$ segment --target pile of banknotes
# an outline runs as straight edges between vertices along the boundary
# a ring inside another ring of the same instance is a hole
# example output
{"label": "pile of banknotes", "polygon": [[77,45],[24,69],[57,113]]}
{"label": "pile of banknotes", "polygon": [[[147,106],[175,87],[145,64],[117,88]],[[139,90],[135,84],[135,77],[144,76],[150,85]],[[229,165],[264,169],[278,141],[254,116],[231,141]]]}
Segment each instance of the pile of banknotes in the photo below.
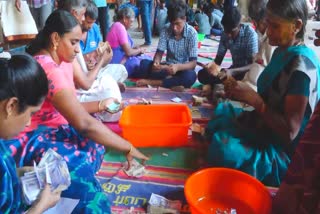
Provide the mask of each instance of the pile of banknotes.
{"label": "pile of banknotes", "polygon": [[169,200],[164,197],[163,196],[152,193],[150,199],[149,198],[149,203],[147,213],[165,213],[176,214],[180,213],[180,211],[182,207],[182,205],[181,201],[177,200],[171,201],[173,200]]}
{"label": "pile of banknotes", "polygon": [[20,178],[21,180],[23,197],[26,203],[30,205],[34,201],[38,198],[37,197],[46,184],[50,184],[51,191],[62,191],[67,189],[71,185],[71,180],[68,168],[65,160],[57,153],[53,150],[49,149],[45,154],[37,166],[34,162],[34,170],[26,173]]}
{"label": "pile of banknotes", "polygon": [[130,177],[134,177],[139,178],[144,176],[147,172],[147,171],[143,165],[139,163],[136,159],[133,159],[130,169],[128,169],[128,162],[125,162],[123,165],[123,171]]}

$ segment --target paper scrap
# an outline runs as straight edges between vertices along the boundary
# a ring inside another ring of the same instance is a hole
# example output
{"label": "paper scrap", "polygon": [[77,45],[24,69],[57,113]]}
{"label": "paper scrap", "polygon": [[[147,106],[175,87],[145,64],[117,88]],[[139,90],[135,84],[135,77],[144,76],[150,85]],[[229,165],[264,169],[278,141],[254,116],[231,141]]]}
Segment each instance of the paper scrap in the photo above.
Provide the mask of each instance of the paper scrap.
{"label": "paper scrap", "polygon": [[50,208],[43,213],[44,214],[53,214],[60,213],[67,214],[71,214],[72,212],[79,202],[79,199],[63,198],[62,196],[59,201],[54,207]]}
{"label": "paper scrap", "polygon": [[171,101],[178,103],[180,103],[182,100],[178,97],[174,97],[176,98],[172,98]]}

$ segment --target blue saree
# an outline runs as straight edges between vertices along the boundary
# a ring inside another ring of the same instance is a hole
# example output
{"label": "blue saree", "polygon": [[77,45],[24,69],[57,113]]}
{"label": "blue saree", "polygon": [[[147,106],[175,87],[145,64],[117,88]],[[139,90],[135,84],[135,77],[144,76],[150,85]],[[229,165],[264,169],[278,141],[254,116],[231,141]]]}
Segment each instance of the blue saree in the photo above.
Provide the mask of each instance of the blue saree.
{"label": "blue saree", "polygon": [[284,110],[284,97],[290,94],[290,79],[296,71],[305,73],[310,81],[310,85],[305,86],[308,92],[309,104],[306,109],[303,122],[298,135],[289,146],[284,146],[283,140],[271,129],[264,124],[264,122],[255,111],[245,111],[242,109],[234,107],[227,102],[218,104],[214,112],[214,117],[209,122],[206,131],[206,135],[210,141],[208,156],[208,161],[211,166],[216,167],[226,167],[238,169],[252,175],[267,185],[274,186],[279,186],[281,181],[287,170],[292,155],[299,139],[319,99],[320,90],[319,77],[319,62],[312,50],[304,46],[294,46],[284,50],[277,49],[274,53],[270,63],[262,73],[258,80],[258,92],[264,100],[268,107],[278,113],[283,114]]}
{"label": "blue saree", "polygon": [[101,165],[105,151],[103,146],[96,143],[89,139],[82,136],[70,125],[62,125],[57,128],[52,128],[44,126],[39,126],[39,128],[33,131],[25,133],[19,136],[19,138],[4,141],[4,144],[11,149],[11,154],[19,167],[26,166],[32,166],[34,161],[39,162],[43,156],[45,151],[51,148],[61,155],[66,160],[70,174],[71,180],[71,184],[68,189],[62,192],[61,197],[76,199],[79,199],[79,202],[72,213],[76,214],[81,213],[85,214],[98,213],[111,213],[110,203],[106,194],[103,190],[98,180],[95,176]]}
{"label": "blue saree", "polygon": [[17,175],[15,162],[11,156],[11,152],[7,149],[0,138],[0,196],[0,213],[14,213],[12,214],[18,213],[22,213],[24,208],[22,203],[20,183]]}

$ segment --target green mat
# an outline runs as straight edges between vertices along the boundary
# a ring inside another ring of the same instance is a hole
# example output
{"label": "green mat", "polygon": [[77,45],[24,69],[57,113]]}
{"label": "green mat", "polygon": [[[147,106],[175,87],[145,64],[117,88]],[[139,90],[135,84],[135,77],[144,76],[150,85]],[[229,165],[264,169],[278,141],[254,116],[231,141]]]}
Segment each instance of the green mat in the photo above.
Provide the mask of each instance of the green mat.
{"label": "green mat", "polygon": [[[136,86],[136,82],[132,81],[128,79],[124,81],[124,83],[126,86],[127,87],[134,87]],[[197,81],[190,87],[192,88],[201,89],[202,85],[202,84]]]}
{"label": "green mat", "polygon": [[[150,165],[179,168],[188,169],[197,169],[201,166],[199,164],[203,163],[205,156],[205,151],[206,150],[192,147],[181,147],[179,148],[138,148],[141,152],[150,157],[150,159],[146,164]],[[123,154],[113,150],[109,150],[105,155],[104,160],[107,162],[125,162],[125,157]]]}

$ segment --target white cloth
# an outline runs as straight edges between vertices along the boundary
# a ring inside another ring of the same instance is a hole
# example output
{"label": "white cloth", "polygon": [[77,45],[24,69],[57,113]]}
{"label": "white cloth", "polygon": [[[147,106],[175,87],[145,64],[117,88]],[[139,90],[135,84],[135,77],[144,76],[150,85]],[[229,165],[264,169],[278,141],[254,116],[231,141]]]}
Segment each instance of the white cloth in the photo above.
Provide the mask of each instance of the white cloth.
{"label": "white cloth", "polygon": [[250,70],[247,72],[242,80],[242,82],[243,82],[247,83],[250,87],[256,91],[257,91],[257,81],[260,75],[264,69],[265,67],[257,63],[253,63],[251,66]]}
{"label": "white cloth", "polygon": [[120,64],[109,64],[104,67],[100,69],[99,73],[107,73],[111,76],[113,77],[116,82],[120,82],[123,83],[128,77],[128,73],[124,65]]}
{"label": "white cloth", "polygon": [[265,66],[267,66],[271,60],[272,54],[276,47],[269,44],[268,38],[266,32],[263,36],[259,31],[257,31],[259,43],[259,48],[256,59],[262,59],[263,63],[262,65]]}
{"label": "white cloth", "polygon": [[269,45],[268,39],[266,33],[263,36],[260,32],[256,32],[258,33],[259,43],[259,49],[257,54],[256,59],[262,61],[262,65],[255,63],[252,64],[249,70],[245,75],[242,81],[246,83],[252,88],[256,91],[257,91],[257,81],[260,75],[264,69],[270,61],[274,50],[276,48],[273,46]]}
{"label": "white cloth", "polygon": [[[113,77],[116,82],[124,82],[128,77],[128,73],[124,65],[120,64],[109,64],[104,67],[100,69],[99,74],[100,72],[104,73],[108,73],[108,74]],[[76,57],[83,71],[86,73],[88,72],[87,66],[83,56],[81,52],[77,54],[77,57]]]}
{"label": "white cloth", "polygon": [[[95,80],[89,90],[85,90],[79,89],[77,91],[77,97],[80,102],[87,102],[98,101],[112,97],[117,99],[120,103],[122,99],[120,90],[117,82],[123,82],[128,76],[127,70],[123,65],[119,64],[110,64],[100,69],[100,70]],[[119,120],[122,112],[118,112],[113,114],[106,112],[101,112],[94,115],[99,119],[104,122],[114,122]],[[81,51],[77,55],[77,59],[83,71],[87,73],[88,71]]]}
{"label": "white cloth", "polygon": [[[97,78],[94,82],[89,90],[77,90],[77,97],[80,102],[87,102],[98,101],[112,97],[117,99],[120,103],[122,99],[121,93],[119,87],[117,83],[108,73],[100,72],[99,73]],[[96,113],[95,116],[99,119],[104,122],[113,122],[118,121],[121,115],[121,111],[114,114],[111,114],[107,112],[102,112],[100,113]]]}
{"label": "white cloth", "polygon": [[15,1],[13,0],[9,0],[5,1],[0,1],[0,10],[1,24],[4,36],[6,37],[16,35],[37,34],[38,32],[35,21],[34,20],[29,9],[28,5],[26,1],[21,1],[21,12],[18,11],[15,6]]}

